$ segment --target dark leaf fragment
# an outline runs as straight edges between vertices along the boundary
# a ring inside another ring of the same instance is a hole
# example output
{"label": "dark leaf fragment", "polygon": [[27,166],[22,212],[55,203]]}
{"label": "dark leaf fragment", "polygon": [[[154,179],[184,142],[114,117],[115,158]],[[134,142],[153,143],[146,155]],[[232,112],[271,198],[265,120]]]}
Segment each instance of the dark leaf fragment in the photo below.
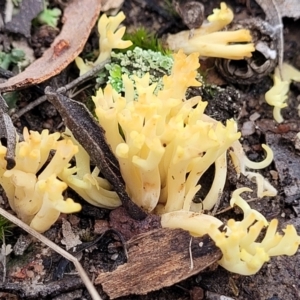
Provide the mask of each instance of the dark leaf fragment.
{"label": "dark leaf fragment", "polygon": [[5,29],[10,32],[24,35],[26,38],[30,38],[31,34],[31,22],[43,9],[43,1],[41,0],[25,0],[27,1],[22,1],[20,5],[20,10],[18,14],[12,17],[12,20],[5,25]]}
{"label": "dark leaf fragment", "polygon": [[15,128],[10,117],[8,116],[7,111],[8,108],[4,98],[3,98],[1,94],[0,95],[0,136],[1,140],[5,139],[7,150],[7,152],[5,158],[7,162],[7,167],[5,167],[9,170],[12,169],[15,165],[15,157],[16,137],[16,133]]}

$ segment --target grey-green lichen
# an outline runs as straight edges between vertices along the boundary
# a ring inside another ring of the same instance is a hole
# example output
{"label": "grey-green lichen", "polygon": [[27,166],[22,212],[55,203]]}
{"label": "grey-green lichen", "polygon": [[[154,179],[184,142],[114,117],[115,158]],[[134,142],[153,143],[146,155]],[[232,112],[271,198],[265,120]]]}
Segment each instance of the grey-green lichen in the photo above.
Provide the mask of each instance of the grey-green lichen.
{"label": "grey-green lichen", "polygon": [[173,57],[170,55],[165,55],[160,52],[156,52],[151,50],[144,50],[138,47],[137,47],[132,50],[129,50],[125,53],[118,53],[112,52],[111,57],[111,63],[107,64],[104,71],[99,75],[97,82],[101,84],[108,80],[108,81],[117,92],[121,92],[125,90],[123,89],[122,76],[124,74],[128,74],[129,78],[133,78],[133,76],[143,77],[146,73],[150,73],[150,83],[157,83],[156,92],[162,88],[162,79],[164,75],[170,75],[171,70],[173,65]]}

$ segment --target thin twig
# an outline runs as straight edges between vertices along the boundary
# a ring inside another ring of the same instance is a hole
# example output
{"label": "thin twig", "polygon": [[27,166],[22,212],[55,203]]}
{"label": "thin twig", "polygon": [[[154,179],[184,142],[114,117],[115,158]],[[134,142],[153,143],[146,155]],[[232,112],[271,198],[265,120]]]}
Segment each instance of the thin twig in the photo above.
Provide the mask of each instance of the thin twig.
{"label": "thin twig", "polygon": [[68,84],[63,87],[60,88],[56,91],[63,94],[65,90],[65,92],[73,88],[78,85],[80,85],[96,76],[104,67],[106,64],[110,62],[110,59],[108,59],[98,64],[100,65],[97,65],[92,69],[83,75],[77,78]]}
{"label": "thin twig", "polygon": [[13,123],[17,121],[20,117],[31,110],[35,107],[39,105],[47,100],[47,97],[44,95],[35,100],[36,101],[31,102],[23,108],[18,111],[18,112],[13,114],[11,117]]}
{"label": "thin twig", "polygon": [[4,249],[4,253],[0,253],[3,255],[2,258],[3,273],[3,277],[2,279],[3,283],[5,282],[6,278],[7,267],[6,256],[7,255],[6,251],[6,247],[5,236],[4,229],[2,226],[2,238],[3,242],[2,249]]}
{"label": "thin twig", "polygon": [[[80,85],[96,76],[104,67],[107,63],[109,63],[110,59],[107,59],[83,75],[77,78],[68,84],[57,89],[56,92],[63,94],[77,86]],[[35,107],[39,105],[47,100],[47,96],[43,95],[27,105],[16,113],[11,116],[13,123],[17,120],[23,115],[31,110]]]}
{"label": "thin twig", "polygon": [[[219,215],[228,211],[234,208],[234,207],[229,206],[229,207],[226,208],[220,211],[216,212],[213,216]],[[245,201],[248,203],[250,203],[258,200],[261,198],[252,198],[248,200]]]}
{"label": "thin twig", "polygon": [[192,247],[192,244],[193,236],[192,238],[191,236],[189,244],[189,249],[190,263],[190,270],[193,270],[194,266],[193,257],[191,245]]}
{"label": "thin twig", "polygon": [[26,224],[16,217],[6,211],[2,208],[0,206],[0,214],[7,219],[23,229],[24,230],[33,236],[64,257],[70,261],[74,264],[77,270],[80,277],[84,283],[91,296],[93,300],[102,300],[102,299],[95,288],[82,266],[76,257],[75,257],[51,241],[41,234],[31,228]]}

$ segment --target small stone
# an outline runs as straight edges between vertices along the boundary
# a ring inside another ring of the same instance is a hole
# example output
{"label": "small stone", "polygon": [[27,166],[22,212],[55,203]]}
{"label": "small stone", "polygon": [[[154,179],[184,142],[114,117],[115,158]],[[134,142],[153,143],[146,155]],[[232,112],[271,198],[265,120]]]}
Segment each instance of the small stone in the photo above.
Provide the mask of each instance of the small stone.
{"label": "small stone", "polygon": [[295,149],[300,150],[300,131],[296,136],[294,140],[295,148]]}
{"label": "small stone", "polygon": [[50,123],[46,121],[47,122],[43,122],[42,127],[44,129],[51,129],[53,127]]}
{"label": "small stone", "polygon": [[193,300],[199,300],[204,299],[204,292],[202,288],[198,287],[193,287],[193,288],[190,292],[190,299]]}
{"label": "small stone", "polygon": [[255,134],[255,126],[253,122],[252,121],[248,121],[244,123],[242,127],[241,132],[243,136],[248,136],[253,134],[254,132]]}
{"label": "small stone", "polygon": [[109,229],[109,225],[107,221],[103,220],[95,220],[94,228],[94,232],[95,234],[99,234],[99,235],[103,233],[104,232]]}
{"label": "small stone", "polygon": [[258,113],[256,112],[252,114],[249,118],[249,120],[253,122],[260,118],[262,116]]}
{"label": "small stone", "polygon": [[26,270],[26,274],[28,278],[33,278],[34,276],[34,272],[30,270]]}
{"label": "small stone", "polygon": [[274,170],[270,170],[270,174],[271,174],[273,180],[278,180],[278,172]]}
{"label": "small stone", "polygon": [[118,253],[116,253],[111,256],[111,260],[113,260],[113,261],[117,260],[118,256],[119,256]]}
{"label": "small stone", "polygon": [[80,218],[74,215],[70,215],[68,219],[68,220],[72,226],[77,226],[79,223],[80,222]]}

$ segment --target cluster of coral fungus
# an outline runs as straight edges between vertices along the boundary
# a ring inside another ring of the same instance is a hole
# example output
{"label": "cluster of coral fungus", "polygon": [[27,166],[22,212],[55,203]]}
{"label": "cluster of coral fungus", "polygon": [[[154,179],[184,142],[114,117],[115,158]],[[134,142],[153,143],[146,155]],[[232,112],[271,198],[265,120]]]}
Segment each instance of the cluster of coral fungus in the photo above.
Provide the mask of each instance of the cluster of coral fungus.
{"label": "cluster of coral fungus", "polygon": [[[202,84],[197,80],[199,64],[198,59],[199,53],[185,54],[180,50],[174,57],[174,63],[170,75],[163,76],[161,87],[156,90],[157,84],[150,82],[148,73],[141,77],[122,75],[123,94],[119,93],[109,84],[103,89],[99,89],[93,100],[96,107],[95,112],[100,124],[104,128],[107,141],[118,160],[127,191],[132,200],[146,211],[160,214],[162,227],[182,228],[197,236],[209,235],[224,254],[219,263],[225,268],[233,272],[246,275],[254,274],[274,255],[293,255],[297,250],[300,243],[300,238],[293,226],[287,226],[283,235],[277,233],[277,221],[273,220],[269,223],[261,214],[250,207],[240,194],[250,190],[244,187],[233,192],[230,204],[239,206],[243,210],[244,218],[240,221],[230,220],[225,224],[217,218],[202,212],[212,209],[219,199],[226,181],[228,153],[237,172],[256,179],[258,197],[277,195],[277,191],[262,175],[246,170],[263,168],[270,164],[273,158],[272,150],[265,145],[266,157],[263,162],[255,163],[248,160],[238,140],[240,136],[235,120],[227,120],[226,126],[204,114],[206,103],[199,96],[186,99],[187,89],[192,86],[196,87]],[[90,158],[82,146],[77,143],[70,132],[61,139],[59,133],[50,134],[45,130],[41,134],[24,129],[24,141],[17,143],[16,154],[16,166],[11,170],[6,170],[5,147],[0,145],[0,182],[5,191],[11,207],[21,219],[39,232],[44,232],[56,221],[60,213],[72,213],[80,210],[81,206],[70,199],[64,199],[63,192],[68,186],[91,204],[112,209],[122,204],[120,200],[107,181],[99,176],[100,170],[96,168],[90,170]],[[195,31],[194,36],[188,43],[192,45],[197,36],[206,36],[201,39],[200,50],[205,48],[202,44],[208,43],[211,50],[227,51],[233,48],[236,59],[252,54],[253,47],[251,43],[243,45],[228,45],[229,42],[250,42],[251,38],[246,30],[233,33],[216,32],[232,21],[232,13],[223,3],[220,10],[215,10],[213,15],[209,17],[210,23],[199,32]],[[82,74],[110,56],[113,48],[126,48],[131,43],[122,41],[124,27],[117,29],[124,16],[120,14],[115,17],[101,17],[98,25],[100,36],[100,54],[96,62],[85,62],[77,57],[76,62]],[[215,175],[206,198],[200,203],[194,203],[193,199],[201,187],[198,181],[213,163],[215,167]],[[266,234],[259,243],[258,237],[266,227]],[[71,165],[70,160],[74,155],[76,164]],[[51,150],[54,154],[47,166]],[[179,36],[185,40],[189,37]],[[222,41],[222,45],[216,41]]]}

